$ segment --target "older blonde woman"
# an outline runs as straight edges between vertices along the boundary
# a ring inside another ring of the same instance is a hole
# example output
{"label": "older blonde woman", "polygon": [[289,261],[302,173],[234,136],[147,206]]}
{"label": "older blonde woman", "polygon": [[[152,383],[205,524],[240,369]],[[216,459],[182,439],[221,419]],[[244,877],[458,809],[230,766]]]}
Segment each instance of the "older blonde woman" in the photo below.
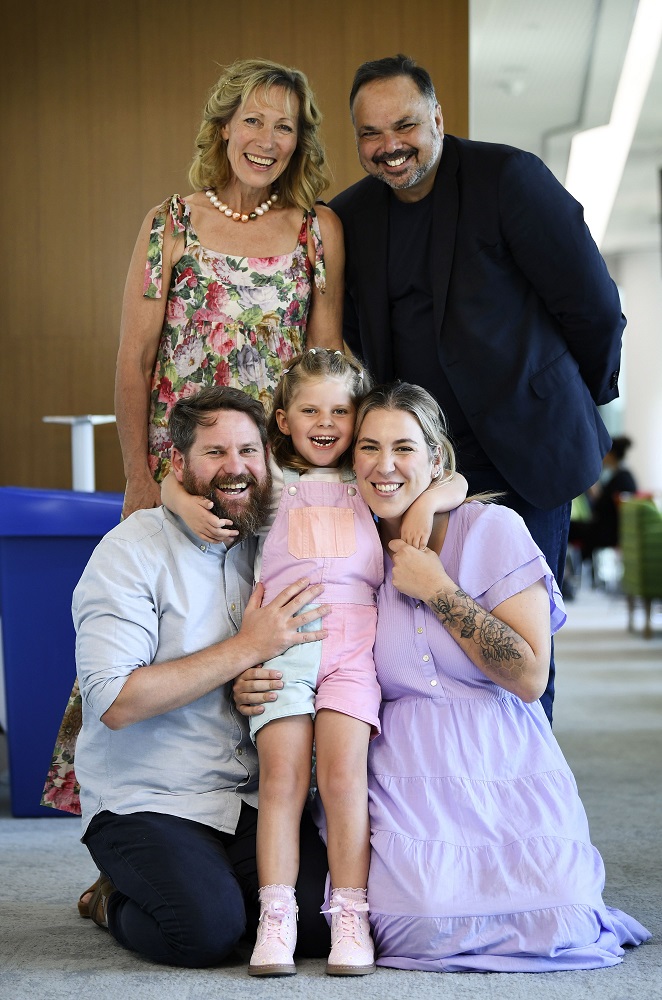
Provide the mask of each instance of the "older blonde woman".
{"label": "older blonde woman", "polygon": [[233,385],[260,399],[267,407],[284,366],[306,346],[341,348],[343,246],[341,224],[329,209],[314,204],[329,182],[318,132],[321,118],[305,76],[299,71],[261,60],[244,60],[227,67],[209,96],[197,140],[197,152],[188,177],[195,191],[183,197],[175,195],[147,214],[137,241],[126,284],[116,382],[116,413],[127,481],[124,513],[161,504],[158,484],[169,469],[168,416],[176,400],[206,384]]}
{"label": "older blonde woman", "polygon": [[[197,151],[188,176],[194,192],[183,197],[176,193],[148,212],[137,239],[126,281],[117,367],[115,408],[127,482],[123,513],[161,505],[159,484],[170,468],[169,415],[176,401],[205,385],[231,385],[244,390],[268,407],[283,368],[307,346],[342,349],[343,246],[341,225],[331,209],[314,204],[329,183],[325,157],[319,136],[321,116],[304,73],[263,59],[237,61],[225,69],[208,97],[196,142]],[[41,803],[79,814],[80,810],[73,760],[76,736],[80,725],[80,695],[75,685],[59,734]],[[88,915],[84,899],[80,911]]]}

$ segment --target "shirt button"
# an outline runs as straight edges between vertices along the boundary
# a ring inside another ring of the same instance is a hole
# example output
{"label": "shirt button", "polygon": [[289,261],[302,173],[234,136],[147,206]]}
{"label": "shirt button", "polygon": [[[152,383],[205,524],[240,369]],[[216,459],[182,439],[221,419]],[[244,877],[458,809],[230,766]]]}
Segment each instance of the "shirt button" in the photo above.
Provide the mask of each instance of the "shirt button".
{"label": "shirt button", "polygon": [[200,545],[200,547],[201,551],[205,552],[206,550],[206,546],[204,545]]}
{"label": "shirt button", "polygon": [[421,605],[420,606],[420,602],[416,602],[415,607],[417,609],[419,609]]}
{"label": "shirt button", "polygon": [[430,686],[437,686],[437,680],[431,680],[430,684],[432,685]]}
{"label": "shirt button", "polygon": [[232,603],[231,606],[230,605],[232,611],[234,611],[236,610],[236,606],[235,603]]}
{"label": "shirt button", "polygon": [[240,747],[237,751],[237,755],[239,756],[243,755],[243,751]]}
{"label": "shirt button", "polygon": [[418,627],[417,629],[417,633],[419,634],[423,633],[423,629],[422,627]]}
{"label": "shirt button", "polygon": [[425,654],[422,658],[424,662],[428,662],[430,658],[428,654]]}
{"label": "shirt button", "polygon": [[289,486],[288,491],[289,495],[296,495],[297,491],[297,487],[295,486]]}
{"label": "shirt button", "polygon": [[348,495],[353,497],[354,496],[355,496],[357,491],[355,487],[349,487],[348,490]]}

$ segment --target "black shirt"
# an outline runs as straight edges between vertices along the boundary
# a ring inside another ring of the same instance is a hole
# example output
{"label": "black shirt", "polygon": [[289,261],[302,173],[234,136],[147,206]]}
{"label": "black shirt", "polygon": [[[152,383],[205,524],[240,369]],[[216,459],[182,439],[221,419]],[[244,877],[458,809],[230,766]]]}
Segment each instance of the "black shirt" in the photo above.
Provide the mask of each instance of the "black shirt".
{"label": "black shirt", "polygon": [[404,203],[391,193],[390,197],[388,243],[388,284],[393,348],[394,370],[400,379],[424,387],[435,397],[445,414],[461,471],[493,467],[473,434],[442,367],[439,354],[443,349],[434,326],[433,309],[433,279],[431,271],[432,192],[418,202]]}

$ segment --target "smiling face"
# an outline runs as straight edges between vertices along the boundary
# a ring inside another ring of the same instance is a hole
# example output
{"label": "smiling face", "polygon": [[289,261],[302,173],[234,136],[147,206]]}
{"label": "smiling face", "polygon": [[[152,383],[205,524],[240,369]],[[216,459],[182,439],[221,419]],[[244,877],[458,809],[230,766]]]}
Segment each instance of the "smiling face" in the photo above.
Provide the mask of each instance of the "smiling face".
{"label": "smiling face", "polygon": [[299,102],[298,97],[281,86],[272,86],[267,94],[262,90],[256,90],[240,106],[227,124],[221,128],[221,133],[227,144],[227,156],[233,172],[240,182],[252,188],[269,187],[286,169],[297,147]]}
{"label": "smiling face", "polygon": [[429,487],[434,473],[441,468],[439,456],[432,458],[420,424],[412,414],[403,410],[376,408],[367,413],[358,431],[354,454],[354,468],[360,493],[372,511],[383,521],[395,528],[412,503]]}
{"label": "smiling face", "polygon": [[264,520],[269,503],[271,486],[265,451],[257,426],[248,414],[236,410],[224,409],[217,412],[210,423],[198,426],[193,442],[186,456],[173,447],[172,464],[176,477],[192,495],[205,496],[214,502],[213,513],[222,518],[230,519],[239,531],[239,541],[254,533]]}
{"label": "smiling face", "polygon": [[322,380],[306,378],[302,380],[287,409],[278,409],[275,414],[279,429],[284,434],[291,436],[294,449],[303,460],[313,467],[337,467],[343,455],[351,445],[356,411],[347,383],[341,378],[330,378]]}
{"label": "smiling face", "polygon": [[420,200],[432,189],[435,173],[441,156],[443,137],[443,121],[439,105],[432,106],[409,76],[399,76],[372,81],[362,86],[356,95],[352,109],[359,159],[366,172],[389,185],[400,199],[406,201]]}

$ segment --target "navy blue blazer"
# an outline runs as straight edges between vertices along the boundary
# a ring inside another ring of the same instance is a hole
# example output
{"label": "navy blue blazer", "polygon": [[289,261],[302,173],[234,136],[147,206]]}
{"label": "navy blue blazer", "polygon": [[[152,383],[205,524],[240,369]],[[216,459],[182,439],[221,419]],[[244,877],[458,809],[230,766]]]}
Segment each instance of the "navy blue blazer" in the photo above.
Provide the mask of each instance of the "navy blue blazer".
{"label": "navy blue blazer", "polygon": [[[551,509],[578,496],[598,479],[610,440],[596,406],[616,398],[622,334],[625,324],[616,287],[583,219],[583,211],[537,156],[511,147],[472,141],[446,135],[434,185],[432,241],[433,306],[440,362],[471,428],[485,453],[516,493],[540,509]],[[343,223],[346,254],[344,339],[380,382],[399,377],[393,366],[387,281],[388,186],[368,176],[329,202]]]}

